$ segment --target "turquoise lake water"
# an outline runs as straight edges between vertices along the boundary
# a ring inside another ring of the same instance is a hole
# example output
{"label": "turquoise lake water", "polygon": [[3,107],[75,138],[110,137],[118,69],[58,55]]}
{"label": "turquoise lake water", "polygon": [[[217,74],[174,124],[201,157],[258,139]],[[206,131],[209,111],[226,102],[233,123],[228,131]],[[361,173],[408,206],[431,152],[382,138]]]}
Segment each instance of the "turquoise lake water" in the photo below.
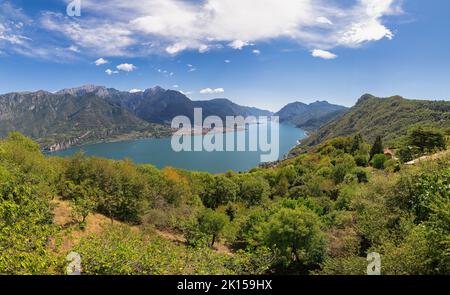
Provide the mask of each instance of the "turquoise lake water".
{"label": "turquoise lake water", "polygon": [[[188,151],[175,152],[172,148],[171,143],[171,138],[164,138],[160,139],[150,138],[148,139],[143,139],[115,142],[91,144],[72,148],[62,151],[52,153],[51,156],[69,156],[81,150],[88,156],[94,156],[115,159],[123,159],[128,158],[137,163],[145,163],[152,164],[159,168],[170,166],[183,169],[198,171],[203,171],[213,173],[221,173],[231,170],[237,172],[242,171],[247,171],[258,166],[261,162],[260,155],[268,153],[259,151],[254,152],[250,151],[240,152],[242,151],[215,151],[211,152],[203,151],[194,152]],[[287,125],[279,124],[279,155],[278,159],[281,159],[289,150],[295,146],[298,140],[306,136],[304,130]],[[238,134],[244,133],[247,139],[247,146],[250,132],[255,132],[259,125],[249,125],[247,129],[233,132],[236,143]],[[202,135],[195,135],[190,137],[193,143],[196,137],[200,137],[203,139]],[[224,144],[226,141],[226,134],[220,134],[223,138]],[[270,143],[270,132],[268,135]],[[213,135],[204,135],[207,137]]]}

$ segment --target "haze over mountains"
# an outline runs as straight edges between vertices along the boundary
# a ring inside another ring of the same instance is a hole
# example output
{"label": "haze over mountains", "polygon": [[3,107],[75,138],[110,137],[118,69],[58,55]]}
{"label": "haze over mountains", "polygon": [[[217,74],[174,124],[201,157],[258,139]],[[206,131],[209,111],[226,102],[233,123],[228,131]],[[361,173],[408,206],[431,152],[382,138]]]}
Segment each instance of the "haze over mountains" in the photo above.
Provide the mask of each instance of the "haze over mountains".
{"label": "haze over mountains", "polygon": [[81,87],[66,89],[53,93],[44,91],[8,93],[0,96],[0,136],[5,136],[12,131],[18,131],[38,141],[45,149],[54,150],[63,149],[75,144],[105,140],[144,137],[166,136],[171,134],[170,123],[175,116],[183,115],[193,119],[193,108],[202,108],[204,117],[214,115],[224,118],[228,116],[251,116],[272,115],[270,111],[238,105],[227,99],[215,99],[208,101],[193,101],[180,92],[156,87],[133,93],[94,85],[87,85]]}
{"label": "haze over mountains", "polygon": [[326,101],[317,101],[311,104],[307,104],[300,102],[296,102],[288,104],[275,114],[280,117],[280,122],[284,123],[288,123],[310,131],[318,128],[329,121],[333,120],[343,115],[348,109],[343,106],[331,104]]}
{"label": "haze over mountains", "polygon": [[[87,85],[81,87],[66,89],[53,93],[44,91],[11,93],[0,95],[0,136],[5,136],[12,131],[18,131],[37,140],[46,150],[57,150],[81,143],[108,140],[144,137],[158,137],[171,135],[170,122],[175,116],[184,115],[193,120],[193,108],[202,108],[204,117],[214,115],[223,119],[227,116],[271,116],[272,112],[252,107],[240,106],[225,98],[214,99],[207,101],[193,101],[179,91],[167,90],[157,86],[141,92],[129,92],[93,85]],[[349,109],[323,101],[306,104],[299,102],[288,104],[275,114],[280,117],[280,122],[291,124],[309,131],[315,131],[303,143],[309,146],[316,144],[326,139],[338,136],[348,136],[360,133],[368,140],[372,140],[378,135],[390,134],[388,139],[406,134],[408,128],[418,124],[426,126],[450,127],[450,102],[408,100],[398,96],[387,98],[378,98],[368,94],[362,96],[354,107]]]}
{"label": "haze over mountains", "polygon": [[227,99],[215,99],[208,101],[192,101],[187,96],[180,92],[172,90],[167,90],[157,86],[141,92],[126,92],[100,86],[89,85],[81,87],[61,90],[55,94],[67,94],[80,97],[90,94],[103,98],[108,101],[123,107],[134,114],[139,118],[152,123],[163,124],[170,124],[171,120],[176,116],[183,115],[193,119],[193,108],[203,108],[203,117],[214,115],[221,117],[242,115],[243,116],[268,116],[272,114],[270,111],[249,107],[241,106],[234,103]]}

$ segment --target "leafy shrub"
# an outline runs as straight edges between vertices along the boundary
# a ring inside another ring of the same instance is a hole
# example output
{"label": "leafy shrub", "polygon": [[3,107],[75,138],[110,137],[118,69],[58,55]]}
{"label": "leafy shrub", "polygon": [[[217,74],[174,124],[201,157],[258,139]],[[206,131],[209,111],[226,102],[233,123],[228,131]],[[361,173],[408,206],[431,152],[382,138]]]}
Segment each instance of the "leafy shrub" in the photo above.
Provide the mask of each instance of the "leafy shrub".
{"label": "leafy shrub", "polygon": [[368,176],[367,172],[364,168],[358,167],[353,170],[353,174],[356,176],[358,183],[367,183],[368,181]]}
{"label": "leafy shrub", "polygon": [[354,156],[355,162],[357,166],[362,167],[367,167],[369,163],[369,159],[368,155],[360,154],[358,154]]}
{"label": "leafy shrub", "polygon": [[268,184],[264,179],[260,178],[251,177],[251,178],[244,180],[241,184],[240,193],[240,197],[245,203],[248,206],[261,205],[269,196],[270,192],[270,188]]}
{"label": "leafy shrub", "polygon": [[384,168],[385,166],[386,171],[394,173],[400,171],[400,163],[396,160],[392,159],[388,159],[384,164]]}
{"label": "leafy shrub", "polygon": [[388,159],[386,155],[382,154],[377,154],[375,155],[374,155],[371,161],[372,166],[377,169],[381,170],[385,169],[385,163]]}

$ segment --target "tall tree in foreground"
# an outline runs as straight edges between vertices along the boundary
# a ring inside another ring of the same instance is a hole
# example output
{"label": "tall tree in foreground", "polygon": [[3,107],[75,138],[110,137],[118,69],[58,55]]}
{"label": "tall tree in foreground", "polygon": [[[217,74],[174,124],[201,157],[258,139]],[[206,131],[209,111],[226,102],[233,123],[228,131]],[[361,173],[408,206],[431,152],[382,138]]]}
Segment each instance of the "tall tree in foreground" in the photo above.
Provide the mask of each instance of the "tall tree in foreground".
{"label": "tall tree in foreground", "polygon": [[282,208],[276,213],[269,217],[268,221],[263,226],[263,236],[264,244],[279,253],[284,263],[288,265],[295,262],[306,267],[318,264],[322,261],[325,251],[325,242],[320,227],[320,222],[319,218],[315,213],[303,206],[295,208]]}
{"label": "tall tree in foreground", "polygon": [[226,224],[228,219],[226,215],[222,214],[211,209],[205,209],[198,218],[198,223],[200,231],[205,234],[210,235],[212,238],[210,245],[211,249],[216,241],[216,240],[224,228]]}

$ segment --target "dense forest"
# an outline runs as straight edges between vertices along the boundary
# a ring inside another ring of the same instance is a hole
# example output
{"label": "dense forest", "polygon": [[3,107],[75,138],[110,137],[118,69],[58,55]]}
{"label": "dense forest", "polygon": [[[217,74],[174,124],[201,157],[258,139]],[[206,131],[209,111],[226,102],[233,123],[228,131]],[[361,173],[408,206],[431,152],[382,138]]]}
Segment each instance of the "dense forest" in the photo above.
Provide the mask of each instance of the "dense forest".
{"label": "dense forest", "polygon": [[364,136],[338,137],[322,142],[307,152],[268,168],[256,168],[246,173],[214,174],[184,171],[168,167],[160,171],[151,165],[137,165],[128,160],[118,161],[87,157],[81,153],[68,158],[46,157],[40,151],[39,145],[17,132],[0,141],[0,274],[65,274],[67,264],[66,257],[72,251],[80,253],[83,274],[365,274],[367,265],[366,257],[369,252],[381,253],[383,274],[450,274],[450,156],[446,148],[449,134],[446,130],[414,128],[402,139],[397,150],[386,154],[381,135],[369,143]]}

